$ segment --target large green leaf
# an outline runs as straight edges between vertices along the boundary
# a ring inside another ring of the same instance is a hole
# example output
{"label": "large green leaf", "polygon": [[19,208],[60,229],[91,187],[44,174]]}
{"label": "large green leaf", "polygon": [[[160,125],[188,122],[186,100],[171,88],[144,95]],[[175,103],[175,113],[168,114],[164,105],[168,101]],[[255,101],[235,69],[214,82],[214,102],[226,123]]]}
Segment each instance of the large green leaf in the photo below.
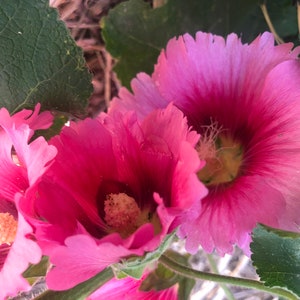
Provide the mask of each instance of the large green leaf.
{"label": "large green leaf", "polygon": [[257,272],[261,279],[267,286],[274,287],[280,287],[285,288],[293,292],[300,297],[300,234],[276,230],[265,226],[260,225],[255,228],[253,235],[253,241],[251,244],[251,250],[253,253],[251,257],[254,265],[257,269]]}
{"label": "large green leaf", "polygon": [[[192,34],[200,30],[213,32],[217,34],[225,35],[233,31],[241,33],[238,28],[244,25],[244,16],[255,10],[256,14],[258,7],[256,0],[225,0],[227,1],[215,0],[210,1],[204,0],[168,0],[167,4],[156,9],[152,9],[149,4],[141,0],[131,0],[120,4],[115,8],[111,10],[108,16],[102,23],[102,31],[108,51],[119,60],[115,70],[123,85],[129,87],[130,80],[140,71],[151,73],[155,62],[160,51],[166,44],[169,39],[175,36],[188,32]],[[250,23],[247,28],[247,32],[243,32],[244,37],[254,36],[250,29],[254,26]]]}
{"label": "large green leaf", "polygon": [[[262,0],[258,0],[257,5],[253,5],[248,7],[248,11],[242,11],[240,15],[236,18],[240,21],[230,28],[235,32],[241,33],[242,40],[245,42],[249,42],[255,38],[256,36],[265,31],[270,31],[261,9],[258,2],[264,3],[272,25],[279,36],[286,42],[291,41],[298,45],[299,43],[298,35],[297,14],[297,10],[290,0],[271,0],[267,1]],[[230,1],[232,0],[225,0]]]}
{"label": "large green leaf", "polygon": [[86,68],[81,49],[76,46],[63,22],[58,20],[58,15],[55,9],[49,7],[48,0],[0,0],[0,105],[12,112],[24,107],[32,108],[37,102],[42,102],[42,109],[53,109],[76,114],[81,113],[87,104],[87,100],[92,90],[91,77]]}
{"label": "large green leaf", "polygon": [[299,44],[297,20],[297,11],[296,6],[293,6],[290,0],[269,0],[266,4],[267,9],[272,23],[276,31],[281,38],[285,41],[291,41],[298,45]]}

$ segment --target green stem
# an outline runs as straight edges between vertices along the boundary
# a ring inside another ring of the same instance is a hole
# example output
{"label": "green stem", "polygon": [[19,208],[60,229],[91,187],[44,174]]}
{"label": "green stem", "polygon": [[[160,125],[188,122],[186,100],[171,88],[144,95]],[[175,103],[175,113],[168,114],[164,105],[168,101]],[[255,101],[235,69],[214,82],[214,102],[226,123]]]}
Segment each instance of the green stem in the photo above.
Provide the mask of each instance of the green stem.
{"label": "green stem", "polygon": [[75,300],[73,299],[80,300],[85,300],[89,295],[111,279],[114,278],[114,274],[111,268],[107,268],[88,280],[79,284],[73,288],[68,290],[62,291],[56,291],[48,290],[34,299],[37,300]]}
{"label": "green stem", "polygon": [[[208,261],[210,265],[211,269],[214,273],[219,274],[219,271],[215,261],[211,254],[207,254]],[[223,290],[228,300],[235,300],[235,298],[233,294],[230,290],[225,284],[221,283],[219,283],[220,286]]]}
{"label": "green stem", "polygon": [[239,286],[260,290],[269,293],[277,295],[285,298],[289,300],[296,300],[298,299],[295,295],[288,291],[280,288],[270,288],[265,286],[262,282],[254,280],[243,278],[234,277],[223,275],[215,274],[199,271],[194,270],[187,267],[179,264],[169,258],[164,254],[160,257],[159,261],[171,270],[180,275],[188,278],[205,280]]}

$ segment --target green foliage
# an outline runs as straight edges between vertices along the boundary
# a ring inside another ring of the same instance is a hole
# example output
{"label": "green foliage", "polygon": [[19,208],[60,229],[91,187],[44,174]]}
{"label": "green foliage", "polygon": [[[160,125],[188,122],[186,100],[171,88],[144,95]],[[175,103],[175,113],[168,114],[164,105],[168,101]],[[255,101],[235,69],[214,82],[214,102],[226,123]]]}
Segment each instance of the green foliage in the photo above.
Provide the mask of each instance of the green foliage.
{"label": "green foliage", "polygon": [[39,278],[45,276],[46,273],[49,266],[49,264],[48,257],[44,256],[43,256],[41,260],[38,264],[34,265],[30,265],[27,269],[23,274],[23,277],[27,279],[28,280],[30,284],[32,284]]}
{"label": "green foliage", "polygon": [[291,41],[298,45],[299,43],[298,35],[297,18],[297,12],[296,7],[292,5],[290,0],[273,0],[267,2],[267,8],[269,12],[270,18],[275,29],[279,36],[286,42]]}
{"label": "green foliage", "polygon": [[1,0],[0,7],[0,105],[7,108],[11,113],[24,107],[33,108],[37,102],[42,102],[42,109],[53,109],[75,114],[82,113],[92,89],[91,78],[85,66],[85,61],[82,55],[82,51],[75,44],[63,22],[59,21],[56,10],[49,7],[48,0]]}
{"label": "green foliage", "polygon": [[68,116],[62,113],[56,111],[54,112],[53,113],[54,118],[53,120],[53,124],[47,129],[36,130],[34,134],[33,139],[38,138],[36,137],[43,136],[46,140],[50,140],[53,136],[58,135],[63,127],[69,120]]}
{"label": "green foliage", "polygon": [[[159,263],[157,267],[154,271],[150,273],[142,283],[139,290],[146,291],[155,290],[157,291],[166,289],[171,287],[176,284],[180,285],[179,286],[178,291],[178,299],[183,300],[188,299],[191,291],[195,284],[195,280],[190,278],[184,277],[174,272],[162,264]],[[164,254],[166,256],[173,260],[174,260],[183,265],[189,266],[188,257],[180,254],[171,250],[167,250]]]}
{"label": "green foliage", "polygon": [[195,284],[195,280],[181,276],[172,271],[161,264],[158,264],[158,267],[145,278],[140,286],[140,290],[145,291],[149,291],[154,290],[158,291],[163,290],[170,288],[175,284],[179,284],[178,293],[178,299],[183,300],[188,299],[191,291]]}
{"label": "green foliage", "polygon": [[[195,284],[195,280],[190,278],[184,277],[174,272],[162,264],[159,263],[156,269],[147,276],[142,283],[139,290],[146,291],[155,290],[157,291],[166,289],[171,287],[176,284],[180,285],[179,286],[178,291],[178,299],[183,300],[188,299],[191,291]],[[185,266],[189,266],[188,257],[180,254],[171,250],[169,250],[164,253],[164,255],[177,262]]]}
{"label": "green foliage", "polygon": [[[168,39],[188,32],[193,36],[198,30],[210,32],[224,36],[232,32],[238,33],[244,42],[250,42],[260,33],[269,30],[262,13],[257,0],[210,0],[168,0],[166,5],[155,9],[151,8],[149,4],[141,0],[131,0],[122,3],[110,11],[109,15],[105,18],[101,25],[103,30],[103,37],[106,43],[107,50],[118,60],[115,70],[123,85],[129,88],[131,79],[139,72],[143,71],[149,74],[153,73],[153,67],[162,48],[166,46]],[[267,3],[269,14],[275,28],[281,36],[287,40],[297,41],[297,30],[296,9],[289,0],[274,0]]]}
{"label": "green foliage", "polygon": [[100,287],[108,281],[113,278],[113,273],[111,269],[107,268],[90,279],[84,282],[79,284],[73,288],[69,290],[63,291],[54,291],[48,290],[39,296],[34,299],[36,300],[75,300],[73,299],[80,300],[85,300],[89,295]]}
{"label": "green foliage", "polygon": [[49,266],[48,258],[47,256],[43,256],[41,260],[38,264],[34,265],[30,265],[27,270],[23,273],[23,277],[25,278],[36,277],[40,277],[45,276],[47,270]]}
{"label": "green foliage", "polygon": [[146,253],[143,257],[133,257],[129,259],[125,260],[121,263],[118,263],[111,266],[114,272],[116,277],[120,279],[129,276],[138,279],[140,279],[143,273],[145,268],[153,263],[155,263],[166,250],[171,243],[175,235],[176,231],[175,231],[167,236],[166,237],[157,249],[151,252]]}
{"label": "green foliage", "polygon": [[287,232],[273,229],[265,226],[260,225],[254,230],[253,237],[253,241],[251,244],[251,250],[253,253],[251,257],[254,265],[257,269],[258,274],[266,286],[275,287],[280,287],[288,289],[300,297],[300,234],[292,232]]}
{"label": "green foliage", "polygon": [[241,17],[249,10],[257,7],[256,1],[250,0],[241,1],[237,0],[226,1],[224,8],[223,1],[216,0],[212,1],[200,0],[169,0],[167,4],[159,8],[153,9],[146,3],[141,0],[131,0],[120,4],[115,8],[111,10],[107,18],[105,18],[102,24],[104,37],[108,51],[119,60],[115,70],[123,85],[129,87],[130,80],[140,71],[151,73],[159,52],[166,44],[169,39],[175,36],[188,32],[192,35],[199,30],[208,31],[224,35],[230,32],[244,20]]}
{"label": "green foliage", "polygon": [[[179,289],[178,290],[178,300],[184,300],[188,299],[193,288],[196,282],[195,280],[187,277],[181,276],[177,274],[178,278]],[[185,267],[190,267],[189,259],[189,255],[182,255],[176,252],[170,250],[165,253],[166,256],[182,265],[187,266]]]}
{"label": "green foliage", "polygon": [[167,289],[169,288],[178,282],[178,280],[179,276],[177,274],[163,266],[162,264],[158,264],[157,268],[146,277],[143,281],[140,287],[140,290],[145,291],[157,290],[156,291]]}

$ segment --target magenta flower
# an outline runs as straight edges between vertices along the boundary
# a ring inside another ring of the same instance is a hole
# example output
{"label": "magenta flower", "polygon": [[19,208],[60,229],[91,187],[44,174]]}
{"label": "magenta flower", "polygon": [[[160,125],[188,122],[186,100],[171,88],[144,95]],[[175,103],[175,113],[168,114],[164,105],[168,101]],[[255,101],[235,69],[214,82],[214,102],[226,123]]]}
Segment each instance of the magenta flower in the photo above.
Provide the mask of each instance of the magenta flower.
{"label": "magenta flower", "polygon": [[89,296],[87,300],[100,300],[104,299],[125,300],[166,300],[164,299],[173,300],[177,300],[177,290],[178,288],[176,284],[167,289],[157,291],[153,290],[145,292],[140,290],[140,286],[147,276],[147,272],[139,280],[129,277],[120,280],[116,279],[111,280],[105,284],[91,295]]}
{"label": "magenta flower", "polygon": [[300,66],[297,58],[300,48],[292,49],[291,43],[274,46],[273,36],[269,33],[265,33],[257,38],[250,44],[243,44],[234,33],[225,39],[219,36],[198,32],[195,39],[187,34],[175,39],[170,40],[165,51],[160,55],[152,77],[140,73],[132,82],[133,95],[123,88],[112,104],[110,113],[135,109],[141,119],[153,109],[164,107],[172,102],[185,113],[190,125],[202,136],[196,148],[200,157],[206,161],[206,166],[197,174],[210,191],[202,203],[202,208],[195,220],[181,226],[180,237],[187,237],[187,249],[194,254],[200,244],[208,253],[216,249],[220,255],[231,252],[235,243],[249,253],[250,233],[258,222],[288,230],[299,230],[300,186]]}
{"label": "magenta flower", "polygon": [[135,114],[131,112],[122,116],[107,117],[103,119],[87,119],[64,128],[60,134],[49,142],[58,149],[58,155],[39,186],[38,198],[29,206],[30,199],[26,201],[28,209],[27,213],[32,216],[36,229],[36,236],[45,254],[50,256],[50,260],[54,266],[47,276],[47,283],[50,289],[59,290],[68,289],[93,276],[108,266],[117,262],[121,259],[133,255],[142,255],[157,248],[168,233],[172,231],[185,216],[185,211],[199,199],[199,195],[206,195],[206,188],[198,181],[196,173],[200,166],[200,161],[194,147],[200,137],[193,131],[190,131],[182,113],[171,105],[167,109],[155,111],[141,122],[137,122]]}
{"label": "magenta flower", "polygon": [[0,299],[4,299],[9,296],[15,296],[20,290],[27,290],[31,287],[26,280],[22,277],[22,273],[27,269],[29,263],[38,263],[41,257],[41,251],[37,244],[30,237],[32,232],[32,228],[25,220],[22,214],[19,210],[19,198],[27,193],[28,190],[36,184],[47,167],[46,165],[55,155],[56,151],[53,146],[48,146],[47,142],[41,137],[29,143],[35,129],[40,129],[49,127],[52,122],[52,116],[49,112],[39,113],[40,105],[37,105],[34,111],[24,110],[16,114],[11,117],[6,109],[0,109],[0,180],[1,184],[0,191]]}

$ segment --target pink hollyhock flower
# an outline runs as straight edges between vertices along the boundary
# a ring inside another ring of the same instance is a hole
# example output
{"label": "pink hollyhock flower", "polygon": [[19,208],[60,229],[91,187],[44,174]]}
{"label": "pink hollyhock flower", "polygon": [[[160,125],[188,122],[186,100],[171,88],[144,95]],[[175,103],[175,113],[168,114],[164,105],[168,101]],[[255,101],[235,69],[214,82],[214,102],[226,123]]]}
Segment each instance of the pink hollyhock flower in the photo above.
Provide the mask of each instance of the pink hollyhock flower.
{"label": "pink hollyhock flower", "polygon": [[169,106],[164,110],[158,110],[146,117],[142,122],[138,122],[134,113],[100,119],[87,119],[64,128],[59,136],[53,138],[50,143],[58,149],[58,155],[39,185],[38,196],[32,204],[26,198],[27,214],[32,216],[32,222],[36,227],[36,237],[45,254],[49,256],[54,268],[47,274],[47,283],[50,289],[59,290],[69,289],[77,284],[90,278],[108,266],[118,262],[123,258],[133,255],[142,255],[146,252],[155,250],[160,244],[167,234],[171,233],[185,213],[201,195],[206,195],[206,188],[198,181],[196,173],[201,164],[194,147],[200,137],[193,131],[190,131],[182,113],[173,106]]}
{"label": "pink hollyhock flower", "polygon": [[29,143],[35,129],[47,128],[52,123],[52,116],[49,112],[39,113],[40,105],[37,105],[34,111],[24,110],[11,116],[5,108],[0,109],[0,180],[1,184],[0,191],[0,299],[5,299],[9,296],[15,296],[20,290],[27,290],[31,287],[26,280],[22,277],[22,273],[27,269],[29,263],[38,263],[41,257],[41,251],[37,244],[29,237],[32,232],[32,228],[25,220],[22,214],[18,209],[18,198],[26,193],[29,188],[36,184],[47,167],[46,165],[54,156],[56,152],[53,146],[48,146],[47,142],[41,137]]}
{"label": "pink hollyhock flower", "polygon": [[140,290],[141,283],[146,279],[147,275],[148,274],[144,274],[141,279],[138,280],[130,277],[125,278],[120,280],[116,279],[112,279],[101,287],[86,299],[89,300],[100,300],[104,299],[125,300],[177,300],[177,284],[167,289],[158,291],[154,290],[149,291],[145,292]]}
{"label": "pink hollyhock flower", "polygon": [[231,252],[235,243],[249,253],[250,233],[258,222],[288,230],[298,230],[300,199],[300,67],[298,59],[300,48],[293,49],[291,43],[274,46],[274,37],[269,33],[264,33],[249,44],[243,44],[235,34],[231,34],[225,39],[219,36],[198,32],[195,39],[188,34],[170,40],[166,48],[160,55],[152,77],[141,73],[132,82],[133,95],[124,88],[120,90],[119,98],[114,99],[109,113],[131,110],[135,109],[141,119],[153,109],[164,107],[171,102],[183,111],[189,123],[201,136],[197,148],[200,158],[206,160],[206,167],[197,174],[210,191],[202,202],[202,208],[197,218],[181,226],[180,237],[187,237],[187,250],[194,253],[200,244],[208,253],[216,249],[220,255]]}

